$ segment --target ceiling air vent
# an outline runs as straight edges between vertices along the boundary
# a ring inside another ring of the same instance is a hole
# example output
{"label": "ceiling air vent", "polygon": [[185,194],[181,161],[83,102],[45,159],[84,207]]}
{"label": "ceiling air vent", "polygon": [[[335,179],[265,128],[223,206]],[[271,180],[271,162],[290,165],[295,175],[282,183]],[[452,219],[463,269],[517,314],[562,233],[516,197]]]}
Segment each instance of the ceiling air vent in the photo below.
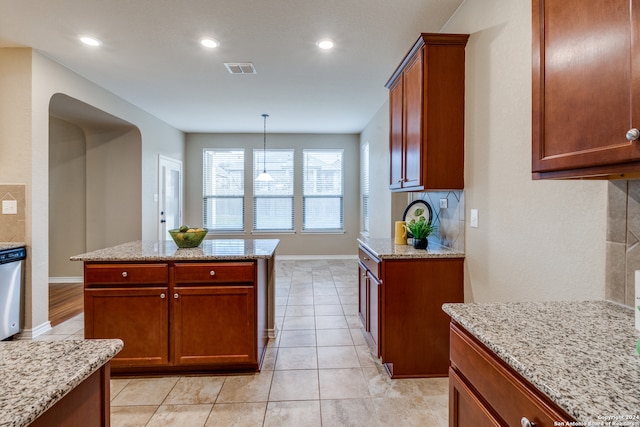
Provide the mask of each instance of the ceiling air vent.
{"label": "ceiling air vent", "polygon": [[224,63],[225,67],[226,67],[230,74],[256,74],[255,66],[251,63]]}

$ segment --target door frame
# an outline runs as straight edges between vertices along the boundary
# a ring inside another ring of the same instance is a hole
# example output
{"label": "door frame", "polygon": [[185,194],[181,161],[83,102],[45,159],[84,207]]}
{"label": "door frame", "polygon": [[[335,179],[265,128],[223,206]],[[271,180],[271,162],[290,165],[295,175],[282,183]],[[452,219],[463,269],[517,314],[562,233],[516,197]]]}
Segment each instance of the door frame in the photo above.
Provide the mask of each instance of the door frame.
{"label": "door frame", "polygon": [[164,182],[163,169],[164,167],[171,166],[178,171],[180,183],[179,185],[178,206],[179,211],[178,213],[179,223],[182,223],[183,209],[183,190],[184,186],[183,182],[182,161],[158,153],[158,167],[157,172],[158,176],[157,211],[157,231],[158,241],[166,240],[165,233],[165,223],[162,222],[163,218],[163,210],[165,203],[166,188],[163,187]]}

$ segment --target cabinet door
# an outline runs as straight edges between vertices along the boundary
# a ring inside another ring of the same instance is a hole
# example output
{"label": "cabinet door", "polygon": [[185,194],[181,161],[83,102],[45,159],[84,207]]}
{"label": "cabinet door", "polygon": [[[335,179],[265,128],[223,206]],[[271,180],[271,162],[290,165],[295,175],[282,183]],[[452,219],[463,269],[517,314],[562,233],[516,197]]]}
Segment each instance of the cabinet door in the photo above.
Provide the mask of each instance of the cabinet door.
{"label": "cabinet door", "polygon": [[412,61],[407,66],[403,74],[404,86],[404,100],[405,104],[404,117],[404,180],[403,187],[408,188],[423,186],[422,171],[426,164],[423,161],[423,136],[422,132],[423,126],[423,50],[420,50]]}
{"label": "cabinet door", "polygon": [[111,363],[112,367],[130,367],[168,365],[168,335],[169,331],[168,316],[168,287],[148,287],[144,288],[109,288],[85,289],[85,338],[118,338],[124,341],[124,349],[114,357]]}
{"label": "cabinet door", "polygon": [[253,285],[229,285],[227,286],[206,286],[176,287],[171,297],[172,303],[172,336],[174,340],[173,356],[175,365],[192,365],[257,364],[257,345],[255,292]]}
{"label": "cabinet door", "polygon": [[364,266],[360,262],[358,265],[359,289],[359,297],[358,314],[364,328],[367,332],[369,329],[367,320],[368,302],[368,287],[367,272]]}
{"label": "cabinet door", "polygon": [[369,306],[369,315],[368,319],[369,329],[369,333],[374,344],[377,349],[377,356],[381,356],[380,333],[380,295],[381,297],[380,288],[381,284],[376,277],[369,273],[368,274]]}
{"label": "cabinet door", "polygon": [[494,417],[483,404],[482,402],[457,374],[450,367],[449,372],[449,427],[503,427],[504,425],[497,421]]}
{"label": "cabinet door", "polygon": [[[630,7],[630,0],[613,0],[591,4],[587,8],[580,0],[533,0],[533,146],[532,169],[536,178],[541,177],[534,173],[568,170],[618,164],[640,159],[640,143],[628,141],[625,136],[630,127],[640,128],[640,109],[634,105],[638,99],[639,90],[633,58],[640,57],[632,52],[638,51],[636,20],[638,11]],[[589,175],[576,171],[573,176]]]}
{"label": "cabinet door", "polygon": [[390,190],[402,189],[404,180],[404,173],[403,169],[404,165],[403,130],[403,80],[401,76],[390,89],[389,107],[390,109]]}

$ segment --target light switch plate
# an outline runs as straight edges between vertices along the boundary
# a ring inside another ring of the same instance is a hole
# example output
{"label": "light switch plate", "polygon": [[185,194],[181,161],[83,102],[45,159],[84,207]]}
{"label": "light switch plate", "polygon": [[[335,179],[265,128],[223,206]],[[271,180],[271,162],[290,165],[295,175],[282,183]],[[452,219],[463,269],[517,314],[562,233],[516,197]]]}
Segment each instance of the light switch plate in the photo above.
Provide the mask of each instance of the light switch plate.
{"label": "light switch plate", "polygon": [[448,207],[448,199],[446,198],[443,198],[439,199],[439,205],[440,209],[447,209]]}
{"label": "light switch plate", "polygon": [[3,200],[2,203],[2,214],[17,214],[17,201],[15,200]]}
{"label": "light switch plate", "polygon": [[476,209],[471,209],[470,212],[470,227],[474,228],[478,228],[478,210]]}

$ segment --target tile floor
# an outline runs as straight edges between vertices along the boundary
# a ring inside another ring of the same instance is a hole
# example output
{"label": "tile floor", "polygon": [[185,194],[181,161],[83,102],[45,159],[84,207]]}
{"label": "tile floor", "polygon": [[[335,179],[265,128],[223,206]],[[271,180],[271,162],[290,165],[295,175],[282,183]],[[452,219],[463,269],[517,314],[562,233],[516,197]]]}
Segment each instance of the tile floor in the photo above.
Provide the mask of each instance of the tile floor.
{"label": "tile floor", "polygon": [[[448,378],[391,380],[365,341],[357,314],[357,265],[355,260],[322,260],[302,261],[278,260],[276,267],[276,318],[279,331],[278,338],[270,342],[260,373],[219,376],[184,376],[120,379],[111,379],[111,427],[138,426],[250,426],[306,427],[317,426],[395,426],[446,427],[448,416]],[[79,315],[61,324],[37,339],[71,339],[83,337],[83,316]]]}

